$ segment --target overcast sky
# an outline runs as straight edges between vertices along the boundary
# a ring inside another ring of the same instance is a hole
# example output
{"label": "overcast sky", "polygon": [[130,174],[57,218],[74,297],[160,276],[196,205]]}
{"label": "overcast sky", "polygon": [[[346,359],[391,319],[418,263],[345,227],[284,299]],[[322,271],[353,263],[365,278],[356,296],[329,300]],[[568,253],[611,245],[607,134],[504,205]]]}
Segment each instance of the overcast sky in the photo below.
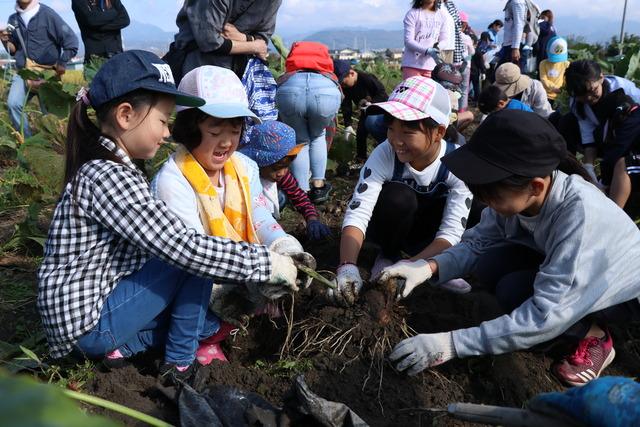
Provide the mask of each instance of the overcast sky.
{"label": "overcast sky", "polygon": [[[326,28],[337,27],[363,27],[393,29],[402,29],[401,21],[410,4],[409,0],[284,0],[278,15],[277,32],[284,35],[306,34]],[[621,20],[624,0],[537,0],[542,9],[552,9],[556,15],[569,20],[571,16],[586,17],[602,16],[610,25]],[[175,16],[183,0],[122,0],[128,10],[133,20],[154,24],[168,31],[175,29]],[[503,17],[504,0],[454,0],[458,8],[468,13],[473,27],[482,29],[493,19]],[[76,28],[70,6],[71,0],[41,0],[45,4],[51,6]],[[12,12],[15,2],[11,0],[0,0],[0,22],[5,22]],[[628,19],[640,21],[640,0],[628,0]]]}

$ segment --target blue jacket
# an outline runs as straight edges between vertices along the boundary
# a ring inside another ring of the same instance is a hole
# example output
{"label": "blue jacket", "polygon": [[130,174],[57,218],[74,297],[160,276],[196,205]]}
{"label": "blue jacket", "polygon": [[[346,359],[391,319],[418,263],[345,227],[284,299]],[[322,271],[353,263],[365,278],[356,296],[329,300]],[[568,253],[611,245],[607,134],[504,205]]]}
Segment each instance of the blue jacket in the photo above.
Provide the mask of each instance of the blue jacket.
{"label": "blue jacket", "polygon": [[73,31],[54,10],[44,4],[40,4],[40,11],[30,20],[27,28],[18,13],[13,13],[7,21],[17,29],[11,32],[10,40],[16,48],[14,56],[16,60],[16,65],[18,69],[24,68],[26,63],[26,55],[17,33],[19,30],[25,43],[29,58],[38,63],[44,65],[66,64],[77,52],[79,45],[78,40]]}

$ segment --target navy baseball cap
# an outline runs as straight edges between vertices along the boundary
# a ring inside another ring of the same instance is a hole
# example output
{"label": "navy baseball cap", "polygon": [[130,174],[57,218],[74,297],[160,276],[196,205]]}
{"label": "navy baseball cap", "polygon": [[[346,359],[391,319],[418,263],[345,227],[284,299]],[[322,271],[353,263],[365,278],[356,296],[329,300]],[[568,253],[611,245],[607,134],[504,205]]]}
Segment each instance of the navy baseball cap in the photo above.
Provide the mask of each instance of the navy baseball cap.
{"label": "navy baseball cap", "polygon": [[203,99],[178,91],[169,65],[153,53],[141,50],[129,50],[114,56],[102,65],[92,81],[89,90],[89,95],[92,107],[97,108],[114,99],[136,90],[141,89],[172,95],[176,97],[176,104],[192,107],[200,107],[206,103]]}
{"label": "navy baseball cap", "polygon": [[337,77],[340,82],[341,82],[351,69],[351,63],[345,60],[340,60],[338,59],[333,61],[334,67],[334,73]]}

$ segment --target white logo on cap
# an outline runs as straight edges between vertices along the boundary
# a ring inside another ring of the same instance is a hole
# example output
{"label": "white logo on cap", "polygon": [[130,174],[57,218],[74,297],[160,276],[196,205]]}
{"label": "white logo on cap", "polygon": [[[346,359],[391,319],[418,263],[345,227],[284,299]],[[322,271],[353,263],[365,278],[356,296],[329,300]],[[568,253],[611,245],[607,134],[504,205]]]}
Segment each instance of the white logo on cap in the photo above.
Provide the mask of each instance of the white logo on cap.
{"label": "white logo on cap", "polygon": [[175,85],[175,83],[171,70],[170,66],[167,64],[152,64],[153,66],[157,68],[160,74],[160,76],[159,81],[163,83],[170,83]]}

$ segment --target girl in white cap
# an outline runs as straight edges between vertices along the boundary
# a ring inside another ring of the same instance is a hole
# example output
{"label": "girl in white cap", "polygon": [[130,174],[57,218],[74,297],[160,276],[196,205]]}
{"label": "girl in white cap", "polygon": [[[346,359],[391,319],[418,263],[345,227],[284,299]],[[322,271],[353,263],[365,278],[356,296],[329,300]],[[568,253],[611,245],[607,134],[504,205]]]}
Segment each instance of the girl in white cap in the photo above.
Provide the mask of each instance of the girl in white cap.
{"label": "girl in white cap", "polygon": [[[359,180],[347,209],[343,223],[340,250],[340,264],[337,270],[337,290],[329,292],[340,304],[353,304],[363,283],[356,263],[366,234],[368,238],[382,247],[371,273],[373,277],[385,267],[400,259],[402,250],[413,256],[432,256],[458,243],[467,225],[472,199],[470,191],[439,160],[458,146],[443,140],[450,118],[450,98],[447,90],[433,80],[418,75],[404,81],[395,88],[387,102],[373,104],[370,109],[386,114],[389,125],[388,140],[376,147],[362,169]],[[462,280],[449,284],[454,290],[466,291],[469,285]]]}
{"label": "girl in white cap", "polygon": [[[264,244],[277,253],[295,256],[315,268],[315,261],[294,237],[285,233],[268,210],[260,180],[259,169],[255,162],[236,151],[244,128],[245,118],[249,118],[259,123],[259,119],[248,107],[247,95],[240,80],[231,70],[213,66],[202,66],[187,73],[180,82],[179,89],[206,100],[206,104],[199,107],[179,107],[173,130],[173,137],[180,145],[176,153],[169,158],[155,177],[152,185],[154,193],[189,227],[200,233],[252,244]],[[210,307],[223,321],[239,325],[244,317],[265,309],[269,301],[283,296],[287,292],[278,292],[266,295],[252,284],[239,284],[232,278],[220,277],[214,287]],[[233,328],[224,322],[218,334],[203,342],[197,354],[200,364],[209,364],[213,359],[227,360],[218,345]],[[249,304],[243,307],[230,303],[238,297]]]}

